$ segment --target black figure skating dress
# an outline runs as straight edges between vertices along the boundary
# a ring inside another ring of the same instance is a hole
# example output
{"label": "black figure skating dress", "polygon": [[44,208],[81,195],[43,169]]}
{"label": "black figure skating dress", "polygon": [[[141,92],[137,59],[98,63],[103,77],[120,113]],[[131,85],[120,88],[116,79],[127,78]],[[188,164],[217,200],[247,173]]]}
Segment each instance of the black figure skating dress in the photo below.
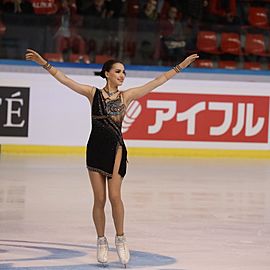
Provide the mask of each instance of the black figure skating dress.
{"label": "black figure skating dress", "polygon": [[96,171],[110,178],[112,177],[116,154],[119,147],[122,147],[122,157],[118,173],[123,177],[126,175],[127,160],[127,152],[125,144],[123,140],[121,129],[123,120],[125,113],[125,106],[123,103],[121,91],[112,96],[117,99],[104,98],[102,90],[96,88],[92,104],[92,128],[87,145],[87,155],[86,160],[88,169],[92,171]]}

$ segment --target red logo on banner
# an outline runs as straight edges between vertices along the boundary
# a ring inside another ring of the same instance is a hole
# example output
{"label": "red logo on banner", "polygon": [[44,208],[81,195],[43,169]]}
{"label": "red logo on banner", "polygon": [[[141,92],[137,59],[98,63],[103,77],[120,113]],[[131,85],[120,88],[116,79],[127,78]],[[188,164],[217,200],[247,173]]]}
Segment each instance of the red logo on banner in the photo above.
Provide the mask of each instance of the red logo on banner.
{"label": "red logo on banner", "polygon": [[123,133],[125,139],[136,140],[163,140],[196,141],[235,142],[253,142],[264,143],[268,142],[269,102],[269,97],[261,96],[218,95],[200,94],[164,93],[151,93],[137,101],[134,101],[128,109],[123,124]]}

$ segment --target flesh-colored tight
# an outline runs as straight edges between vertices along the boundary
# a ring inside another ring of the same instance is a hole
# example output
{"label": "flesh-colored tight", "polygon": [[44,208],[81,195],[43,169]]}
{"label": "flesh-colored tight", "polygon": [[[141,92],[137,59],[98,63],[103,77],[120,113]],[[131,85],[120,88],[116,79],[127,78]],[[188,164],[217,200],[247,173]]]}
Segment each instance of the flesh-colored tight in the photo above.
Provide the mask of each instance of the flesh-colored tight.
{"label": "flesh-colored tight", "polygon": [[122,177],[118,173],[119,168],[121,161],[122,153],[122,149],[120,146],[117,151],[115,161],[112,178],[107,180],[105,176],[97,172],[88,170],[94,197],[93,213],[92,213],[94,222],[98,237],[104,236],[105,232],[105,211],[104,211],[106,200],[106,182],[108,189],[108,196],[111,204],[112,210],[112,214],[115,228],[116,232],[116,235],[124,235],[124,208],[123,203],[121,197],[121,191]]}

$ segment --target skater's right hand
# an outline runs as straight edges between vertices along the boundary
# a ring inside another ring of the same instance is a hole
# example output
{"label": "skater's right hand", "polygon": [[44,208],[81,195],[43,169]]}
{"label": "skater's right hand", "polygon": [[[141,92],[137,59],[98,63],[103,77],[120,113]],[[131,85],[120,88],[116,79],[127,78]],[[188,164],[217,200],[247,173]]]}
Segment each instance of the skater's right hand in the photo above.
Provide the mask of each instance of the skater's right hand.
{"label": "skater's right hand", "polygon": [[35,51],[31,49],[27,49],[25,56],[25,59],[28,60],[33,61],[40,65],[44,66],[47,62],[42,56]]}
{"label": "skater's right hand", "polygon": [[179,66],[182,70],[183,69],[187,67],[192,63],[198,58],[199,58],[199,55],[197,54],[193,54],[191,55],[186,58],[185,59],[185,60],[180,63]]}

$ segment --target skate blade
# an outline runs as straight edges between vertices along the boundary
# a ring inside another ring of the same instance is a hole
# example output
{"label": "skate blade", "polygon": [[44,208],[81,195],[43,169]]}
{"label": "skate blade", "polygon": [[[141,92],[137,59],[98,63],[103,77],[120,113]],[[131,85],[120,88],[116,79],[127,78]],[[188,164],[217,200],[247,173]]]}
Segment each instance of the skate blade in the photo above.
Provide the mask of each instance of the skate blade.
{"label": "skate blade", "polygon": [[108,262],[102,262],[98,261],[100,266],[101,264],[103,268],[106,268],[108,264]]}

